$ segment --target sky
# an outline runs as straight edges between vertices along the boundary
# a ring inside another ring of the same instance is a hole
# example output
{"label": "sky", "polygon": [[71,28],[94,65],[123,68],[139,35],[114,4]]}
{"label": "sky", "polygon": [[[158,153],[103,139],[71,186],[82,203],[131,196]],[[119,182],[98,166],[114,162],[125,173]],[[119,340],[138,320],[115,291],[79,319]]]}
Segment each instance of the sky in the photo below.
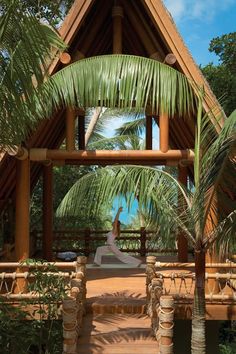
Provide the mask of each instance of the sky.
{"label": "sky", "polygon": [[205,65],[212,61],[216,65],[218,61],[216,56],[208,51],[209,45],[212,38],[228,33],[236,31],[236,0],[164,0],[166,7],[173,17],[178,29],[197,64]]}

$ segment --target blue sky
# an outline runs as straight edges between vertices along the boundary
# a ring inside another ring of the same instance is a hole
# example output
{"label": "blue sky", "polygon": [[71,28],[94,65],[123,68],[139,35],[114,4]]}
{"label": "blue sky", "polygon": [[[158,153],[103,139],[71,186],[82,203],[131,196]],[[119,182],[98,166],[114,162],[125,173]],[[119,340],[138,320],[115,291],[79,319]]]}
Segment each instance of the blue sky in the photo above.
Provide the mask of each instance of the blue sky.
{"label": "blue sky", "polygon": [[217,65],[217,57],[216,57],[208,51],[210,40],[215,37],[220,36],[227,33],[236,31],[236,0],[164,0],[165,5],[173,17],[178,29],[197,64],[205,65],[212,61]]}

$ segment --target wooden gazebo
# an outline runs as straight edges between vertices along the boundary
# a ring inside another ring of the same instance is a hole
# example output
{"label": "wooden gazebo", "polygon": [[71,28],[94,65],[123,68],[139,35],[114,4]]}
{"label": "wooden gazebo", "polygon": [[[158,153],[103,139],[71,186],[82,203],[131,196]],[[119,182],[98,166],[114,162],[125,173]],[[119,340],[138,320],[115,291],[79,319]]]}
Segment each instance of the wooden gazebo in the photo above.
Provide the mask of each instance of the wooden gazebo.
{"label": "wooden gazebo", "polygon": [[[191,172],[191,166],[194,156],[192,150],[194,146],[194,116],[187,120],[182,117],[178,117],[178,122],[174,119],[169,120],[166,115],[157,116],[151,112],[146,112],[146,151],[85,151],[85,139],[84,110],[76,111],[69,109],[57,112],[50,120],[44,121],[22,146],[17,148],[10,154],[1,155],[0,170],[0,212],[9,205],[9,201],[15,204],[15,245],[16,261],[29,256],[30,234],[29,206],[31,193],[40,175],[43,174],[43,239],[44,257],[50,261],[52,254],[51,250],[53,233],[53,206],[52,197],[53,175],[53,166],[67,163],[72,164],[107,164],[120,163],[124,164],[135,163],[153,165],[162,164],[173,164],[179,168],[179,178],[183,183],[187,183],[187,177]],[[194,82],[204,87],[207,94],[204,104],[206,112],[213,108],[222,114],[221,109],[197,65],[195,63],[178,32],[171,16],[164,6],[161,0],[131,0],[127,1],[93,0],[75,0],[73,5],[60,30],[61,36],[68,45],[68,51],[50,65],[51,74],[60,70],[63,66],[75,61],[94,56],[108,54],[129,54],[151,58],[172,66],[184,74]],[[154,118],[160,127],[160,150],[152,150],[152,122]],[[187,246],[185,238],[179,236],[179,261],[187,261]],[[75,148],[75,120],[78,116],[78,133],[79,147]],[[62,151],[59,147],[66,138],[66,149]],[[189,163],[185,166],[180,162],[184,160]]]}

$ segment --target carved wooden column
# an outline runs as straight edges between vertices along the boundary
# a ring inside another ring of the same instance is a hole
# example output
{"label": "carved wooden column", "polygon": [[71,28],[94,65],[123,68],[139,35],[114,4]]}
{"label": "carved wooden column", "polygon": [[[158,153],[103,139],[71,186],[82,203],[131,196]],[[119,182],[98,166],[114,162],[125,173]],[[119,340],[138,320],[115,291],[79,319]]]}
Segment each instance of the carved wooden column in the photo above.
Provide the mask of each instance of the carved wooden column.
{"label": "carved wooden column", "polygon": [[53,241],[53,165],[52,164],[43,166],[43,258],[47,260],[48,261],[52,261],[53,255],[52,251]]}
{"label": "carved wooden column", "polygon": [[[178,247],[178,261],[181,262],[188,262],[188,244],[187,240],[182,231],[180,231],[180,232],[178,235],[178,241],[177,239]],[[187,167],[183,166],[179,166],[178,169],[178,181],[185,186],[187,186],[187,175],[188,177],[187,171]],[[184,201],[179,197],[178,203],[180,208],[185,206],[183,206]]]}
{"label": "carved wooden column", "polygon": [[15,245],[16,261],[25,260],[23,259],[29,258],[30,240],[30,216],[29,212],[30,198],[30,162],[29,158],[22,160],[17,160],[16,191],[16,214]]}

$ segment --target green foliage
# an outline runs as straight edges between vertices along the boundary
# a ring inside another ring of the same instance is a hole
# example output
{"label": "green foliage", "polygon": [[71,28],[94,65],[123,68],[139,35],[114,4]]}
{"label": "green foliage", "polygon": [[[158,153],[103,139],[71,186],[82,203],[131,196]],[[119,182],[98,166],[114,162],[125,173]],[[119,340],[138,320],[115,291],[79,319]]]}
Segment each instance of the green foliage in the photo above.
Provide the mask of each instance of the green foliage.
{"label": "green foliage", "polygon": [[217,98],[221,101],[226,114],[226,115],[230,115],[236,108],[236,31],[219,37],[213,38],[210,44],[209,50],[219,56],[220,61],[220,65],[214,65],[211,63],[206,66],[201,68],[204,74]]}
{"label": "green foliage", "polygon": [[[23,12],[29,12],[33,14],[40,20],[48,22],[52,26],[58,26],[62,21],[69,10],[74,1],[75,0],[61,0],[57,1],[51,0],[41,0],[37,1],[33,0],[21,0],[18,5],[19,9]],[[4,13],[9,5],[10,0],[1,0],[0,11]]]}
{"label": "green foliage", "polygon": [[[39,116],[50,116],[53,111],[62,105],[90,107],[103,106],[112,108],[116,107],[129,110],[143,111],[148,104],[156,112],[165,112],[171,116],[175,114],[185,115],[195,110],[197,98],[193,90],[193,86],[184,75],[166,65],[154,60],[142,57],[138,57],[127,55],[105,55],[107,56],[95,57],[81,60],[75,63],[70,65],[56,73],[39,91],[35,97],[35,103],[37,110],[36,114]],[[44,101],[48,103],[45,107],[39,103]]]}
{"label": "green foliage", "polygon": [[21,6],[21,0],[12,0],[5,3],[6,5],[5,10],[0,17],[0,78],[1,82],[0,89],[0,104],[1,108],[0,115],[0,126],[1,136],[0,145],[20,144],[26,135],[36,124],[39,118],[34,114],[35,110],[33,99],[33,93],[38,85],[43,83],[47,71],[48,59],[53,59],[57,53],[57,49],[62,50],[66,47],[55,31],[48,26],[41,23],[37,20],[33,14],[28,11],[24,12]]}
{"label": "green foliage", "polygon": [[234,354],[236,351],[236,322],[234,321],[222,321],[220,325],[219,333],[219,337],[220,345],[219,344],[221,354]]}
{"label": "green foliage", "polygon": [[[68,286],[63,277],[59,276],[57,268],[42,261],[26,260],[23,264],[28,265],[30,264],[36,266],[29,271],[35,277],[33,281],[28,283],[28,289],[40,297],[37,299],[23,302],[17,307],[13,305],[5,303],[4,299],[0,297],[0,345],[4,350],[4,354],[23,354],[27,353],[38,354],[62,354],[62,323],[58,319],[58,305],[66,295],[65,291]],[[31,315],[27,310],[31,304],[35,309]],[[39,268],[38,265],[44,265],[44,268]]]}

